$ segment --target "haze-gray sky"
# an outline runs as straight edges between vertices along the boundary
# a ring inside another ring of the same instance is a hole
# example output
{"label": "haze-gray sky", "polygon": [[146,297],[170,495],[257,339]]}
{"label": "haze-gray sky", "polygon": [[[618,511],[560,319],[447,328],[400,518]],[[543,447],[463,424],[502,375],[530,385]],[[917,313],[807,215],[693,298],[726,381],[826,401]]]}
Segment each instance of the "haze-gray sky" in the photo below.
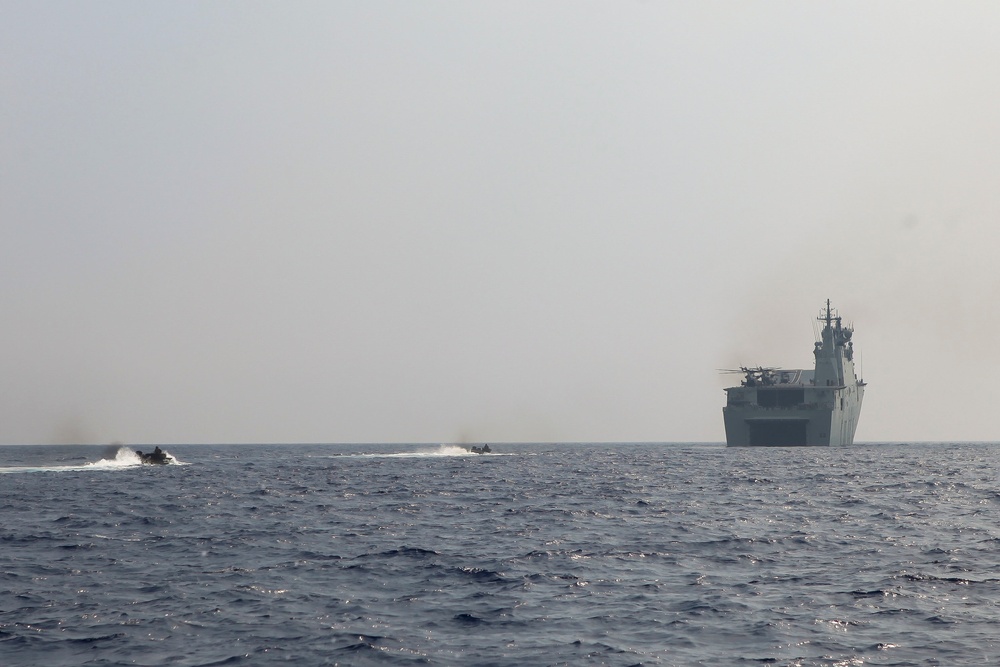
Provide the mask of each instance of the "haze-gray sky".
{"label": "haze-gray sky", "polygon": [[1000,201],[1000,5],[990,2],[635,2],[427,2],[55,3],[0,1],[0,443],[95,442],[294,442],[515,440],[722,441],[723,368],[746,363],[810,368],[814,319],[826,297],[854,324],[868,387],[858,440],[1000,440],[994,393],[998,367]]}

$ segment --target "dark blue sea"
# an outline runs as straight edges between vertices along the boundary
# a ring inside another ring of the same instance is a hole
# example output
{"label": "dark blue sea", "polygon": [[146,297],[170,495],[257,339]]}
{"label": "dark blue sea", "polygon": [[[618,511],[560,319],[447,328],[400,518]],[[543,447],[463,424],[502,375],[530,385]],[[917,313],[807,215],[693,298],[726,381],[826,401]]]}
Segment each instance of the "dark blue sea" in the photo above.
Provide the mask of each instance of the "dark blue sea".
{"label": "dark blue sea", "polygon": [[493,454],[479,455],[448,445],[164,445],[176,465],[142,466],[129,447],[0,447],[0,666],[155,665],[679,665],[984,665],[1000,663],[1000,446],[988,444],[878,444],[839,448],[735,449],[703,444],[493,444]]}

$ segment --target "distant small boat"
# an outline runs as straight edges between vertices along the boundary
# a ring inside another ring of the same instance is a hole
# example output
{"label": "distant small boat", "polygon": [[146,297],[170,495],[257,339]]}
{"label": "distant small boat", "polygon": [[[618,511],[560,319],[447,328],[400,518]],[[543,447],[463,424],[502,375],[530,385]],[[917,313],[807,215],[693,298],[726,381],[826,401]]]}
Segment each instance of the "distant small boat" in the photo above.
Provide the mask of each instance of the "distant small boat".
{"label": "distant small boat", "polygon": [[491,449],[488,444],[484,444],[482,447],[476,446],[472,446],[466,449],[471,452],[477,454],[484,454],[491,453]]}
{"label": "distant small boat", "polygon": [[156,465],[165,465],[172,462],[172,458],[167,455],[158,445],[152,453],[144,453],[139,450],[134,451],[143,464]]}

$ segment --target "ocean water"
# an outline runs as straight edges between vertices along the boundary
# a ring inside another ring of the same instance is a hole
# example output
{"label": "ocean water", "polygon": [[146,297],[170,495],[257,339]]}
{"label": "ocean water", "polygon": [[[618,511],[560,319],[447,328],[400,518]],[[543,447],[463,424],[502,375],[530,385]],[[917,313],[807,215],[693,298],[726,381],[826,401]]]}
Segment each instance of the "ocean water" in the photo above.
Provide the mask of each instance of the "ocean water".
{"label": "ocean water", "polygon": [[992,444],[895,444],[835,449],[735,449],[703,444],[493,445],[495,453],[479,456],[448,445],[228,446],[164,445],[179,465],[142,466],[128,447],[1,447],[0,457],[0,665],[541,665],[984,665],[1000,663],[1000,451]]}

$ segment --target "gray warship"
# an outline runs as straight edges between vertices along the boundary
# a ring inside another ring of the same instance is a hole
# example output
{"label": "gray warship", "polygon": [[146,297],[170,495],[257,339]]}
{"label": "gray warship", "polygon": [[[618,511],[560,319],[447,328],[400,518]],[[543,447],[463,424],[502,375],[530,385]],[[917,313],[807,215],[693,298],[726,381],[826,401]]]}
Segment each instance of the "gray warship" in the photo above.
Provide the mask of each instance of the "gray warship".
{"label": "gray warship", "polygon": [[853,358],[853,328],[842,325],[842,318],[832,310],[828,299],[825,308],[818,320],[824,324],[820,339],[814,346],[815,368],[790,370],[768,367],[742,367],[737,371],[745,376],[740,386],[725,389],[727,400],[723,413],[728,447],[761,446],[844,446],[853,444],[866,383],[856,375]]}

